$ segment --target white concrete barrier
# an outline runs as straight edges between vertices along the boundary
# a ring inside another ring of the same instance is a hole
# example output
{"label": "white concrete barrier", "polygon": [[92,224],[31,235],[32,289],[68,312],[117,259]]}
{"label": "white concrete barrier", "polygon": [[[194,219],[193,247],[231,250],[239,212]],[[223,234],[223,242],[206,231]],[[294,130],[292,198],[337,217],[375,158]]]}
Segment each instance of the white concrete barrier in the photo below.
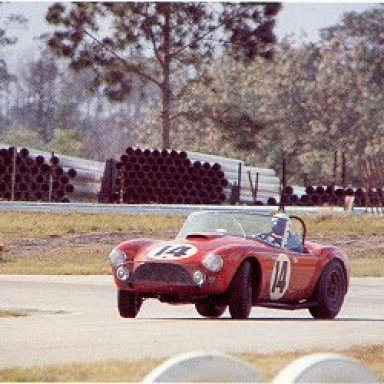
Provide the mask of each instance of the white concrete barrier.
{"label": "white concrete barrier", "polygon": [[[207,383],[222,382],[246,382],[259,383],[263,381],[260,373],[248,364],[236,358],[224,354],[213,352],[193,352],[174,357],[166,361],[144,378],[143,383],[176,382],[202,382]],[[317,383],[379,383],[379,379],[374,372],[355,359],[336,354],[324,354],[307,355],[292,362],[281,371],[272,382],[272,384]]]}
{"label": "white concrete barrier", "polygon": [[311,383],[378,383],[379,381],[377,377],[373,372],[358,361],[354,359],[336,354],[313,354],[302,357],[296,360],[283,369],[271,383],[276,384]]}
{"label": "white concrete barrier", "polygon": [[144,378],[143,383],[174,382],[219,382],[223,383],[228,382],[251,382],[255,383],[262,382],[260,373],[252,367],[238,359],[219,353],[194,352],[181,355],[166,361],[151,372],[148,376]]}

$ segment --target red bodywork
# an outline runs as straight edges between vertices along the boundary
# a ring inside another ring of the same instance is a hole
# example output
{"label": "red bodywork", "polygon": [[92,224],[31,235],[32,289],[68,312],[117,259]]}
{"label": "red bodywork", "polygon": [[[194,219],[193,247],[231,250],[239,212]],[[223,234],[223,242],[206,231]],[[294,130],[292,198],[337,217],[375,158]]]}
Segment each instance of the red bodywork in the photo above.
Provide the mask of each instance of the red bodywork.
{"label": "red bodywork", "polygon": [[[302,253],[274,247],[259,240],[211,234],[198,234],[189,236],[185,239],[179,239],[172,241],[163,241],[146,239],[132,240],[122,243],[117,247],[127,255],[125,265],[130,272],[130,278],[126,281],[119,280],[113,270],[116,285],[121,290],[134,291],[144,298],[157,298],[163,301],[173,303],[195,303],[200,300],[211,297],[217,300],[224,299],[233,278],[240,265],[246,260],[251,261],[252,267],[253,295],[253,305],[277,307],[286,305],[288,309],[304,308],[313,296],[319,277],[325,266],[332,260],[336,259],[343,267],[346,278],[345,293],[349,284],[349,264],[348,259],[342,251],[335,247],[319,245],[305,241],[305,252]],[[159,253],[168,246],[178,247],[182,246],[196,250],[195,254],[182,258],[164,257],[164,259],[149,257],[153,249],[160,249]],[[219,254],[223,261],[223,268],[218,272],[211,272],[203,265],[203,260],[210,253]],[[277,260],[288,260],[289,270],[283,272],[275,272]],[[205,277],[204,283],[200,286],[193,281],[193,274],[197,271],[201,271]],[[280,291],[275,292],[276,282]]]}

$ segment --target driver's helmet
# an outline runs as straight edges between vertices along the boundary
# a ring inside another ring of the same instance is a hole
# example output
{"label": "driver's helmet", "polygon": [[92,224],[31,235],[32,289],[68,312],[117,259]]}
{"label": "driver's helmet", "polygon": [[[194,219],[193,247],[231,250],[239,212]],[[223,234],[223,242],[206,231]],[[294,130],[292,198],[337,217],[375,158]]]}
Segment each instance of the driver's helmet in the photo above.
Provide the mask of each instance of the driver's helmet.
{"label": "driver's helmet", "polygon": [[280,237],[284,236],[285,230],[289,230],[289,227],[290,221],[287,215],[283,214],[277,214],[272,217],[271,224],[272,231],[276,236],[280,236]]}

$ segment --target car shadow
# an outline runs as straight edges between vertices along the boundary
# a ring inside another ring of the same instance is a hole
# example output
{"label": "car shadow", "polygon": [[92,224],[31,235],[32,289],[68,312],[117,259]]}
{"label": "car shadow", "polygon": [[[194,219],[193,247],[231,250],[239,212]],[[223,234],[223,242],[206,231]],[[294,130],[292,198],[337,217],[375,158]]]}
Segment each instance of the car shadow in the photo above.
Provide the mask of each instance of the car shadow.
{"label": "car shadow", "polygon": [[227,317],[215,319],[192,317],[178,318],[174,317],[160,318],[143,318],[138,318],[142,320],[165,321],[192,321],[211,322],[215,321],[226,322],[262,322],[260,321],[267,322],[307,322],[320,323],[345,322],[383,322],[384,324],[384,319],[363,318],[345,317],[347,318],[325,319],[301,318],[280,318],[256,317],[249,318],[245,320],[238,320]]}

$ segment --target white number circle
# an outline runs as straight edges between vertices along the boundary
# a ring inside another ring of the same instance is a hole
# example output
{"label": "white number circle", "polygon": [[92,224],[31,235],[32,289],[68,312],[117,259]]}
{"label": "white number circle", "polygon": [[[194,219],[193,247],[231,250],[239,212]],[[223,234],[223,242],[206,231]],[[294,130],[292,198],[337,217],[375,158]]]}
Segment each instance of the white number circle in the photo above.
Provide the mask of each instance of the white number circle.
{"label": "white number circle", "polygon": [[191,245],[187,244],[163,244],[152,249],[147,253],[147,257],[152,259],[169,260],[177,260],[191,257],[197,253],[197,248]]}
{"label": "white number circle", "polygon": [[270,300],[278,300],[282,298],[285,294],[289,286],[291,273],[291,264],[290,260],[288,256],[283,254],[279,254],[275,261],[274,267],[272,272],[270,284]]}

